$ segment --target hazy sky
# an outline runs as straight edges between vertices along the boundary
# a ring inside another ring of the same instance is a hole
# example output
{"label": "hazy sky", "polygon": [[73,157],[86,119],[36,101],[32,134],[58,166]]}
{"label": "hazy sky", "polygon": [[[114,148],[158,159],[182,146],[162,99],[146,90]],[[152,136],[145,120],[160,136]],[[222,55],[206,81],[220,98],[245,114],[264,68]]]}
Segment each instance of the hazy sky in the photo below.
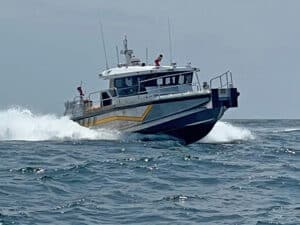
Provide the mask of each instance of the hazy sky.
{"label": "hazy sky", "polygon": [[235,84],[241,92],[239,108],[227,111],[226,118],[300,118],[299,88],[300,84],[300,0],[253,0],[249,1],[235,0],[218,1],[214,0],[156,1],[127,0],[113,1],[91,0],[87,1],[71,0],[0,0],[0,110],[15,105],[24,106],[38,112],[62,114],[64,109],[64,101],[72,98],[80,81],[84,81],[84,89],[90,92],[105,87],[106,83],[98,79],[97,75],[106,67],[100,36],[100,16],[103,23],[109,64],[114,67],[116,63],[115,45],[121,47],[123,35],[127,33],[129,47],[135,49],[135,56],[145,59],[145,47],[149,48],[149,57],[152,61],[158,53],[165,53],[164,63],[169,63],[168,54],[168,29],[167,22],[169,17],[172,25],[173,57],[178,64],[186,65],[187,61],[200,68],[202,80],[207,80],[210,76],[224,72],[229,69],[233,72]]}

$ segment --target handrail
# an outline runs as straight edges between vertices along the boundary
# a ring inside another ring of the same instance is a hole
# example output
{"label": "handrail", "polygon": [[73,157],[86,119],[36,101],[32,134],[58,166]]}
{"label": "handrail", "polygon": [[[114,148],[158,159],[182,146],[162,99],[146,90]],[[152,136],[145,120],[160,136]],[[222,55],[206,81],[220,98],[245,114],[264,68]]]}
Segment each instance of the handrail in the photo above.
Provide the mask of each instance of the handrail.
{"label": "handrail", "polygon": [[[210,79],[210,88],[214,87],[213,86],[213,81],[218,80],[219,80],[219,86],[216,88],[222,88],[224,87],[229,88],[233,86],[232,72],[228,70],[224,73],[220,75],[213,77],[215,78]],[[224,76],[226,80],[226,82],[224,85],[223,82]]]}
{"label": "handrail", "polygon": [[[186,86],[197,87],[197,90],[201,90],[201,88],[198,84],[192,83],[186,83],[184,84],[163,85],[160,85],[154,86],[158,88],[154,89],[158,92],[161,90],[172,88],[181,87]],[[137,88],[139,87],[138,85],[134,85],[129,87],[119,88],[116,90],[119,96],[120,91],[129,90],[133,88]],[[139,90],[138,91],[134,93],[134,95],[138,95],[147,94],[147,91],[143,91]],[[130,95],[130,94],[127,95],[123,97],[131,96]],[[147,88],[146,86],[145,88]]]}
{"label": "handrail", "polygon": [[114,91],[117,95],[118,91],[117,93],[117,88],[113,87],[115,88],[110,88],[106,89],[93,92],[89,93],[88,98],[89,100],[91,96],[96,94],[100,94],[107,91],[111,93],[110,91]]}
{"label": "handrail", "polygon": [[[76,96],[73,98],[73,102],[80,101],[80,99],[83,97],[81,96]],[[78,99],[78,100],[77,101],[77,99]]]}
{"label": "handrail", "polygon": [[95,94],[96,94],[100,93],[99,94],[103,91],[99,90],[101,91],[96,91],[89,93],[88,98],[89,100],[91,96]]}

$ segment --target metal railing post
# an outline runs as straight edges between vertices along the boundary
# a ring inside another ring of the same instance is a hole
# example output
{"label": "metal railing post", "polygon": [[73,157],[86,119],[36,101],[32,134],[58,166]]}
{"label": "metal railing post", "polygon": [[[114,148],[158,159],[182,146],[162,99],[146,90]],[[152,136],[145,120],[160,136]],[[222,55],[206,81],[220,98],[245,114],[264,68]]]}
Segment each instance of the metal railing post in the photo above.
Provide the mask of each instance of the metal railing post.
{"label": "metal railing post", "polygon": [[[218,78],[219,82],[219,86],[220,84],[219,88],[221,88],[225,87],[230,88],[232,85],[233,87],[233,80],[231,71],[228,70],[228,71],[220,75],[216,76],[211,79],[210,80],[210,86],[212,89],[213,85],[213,81],[217,80]],[[223,79],[224,75],[226,78],[226,83],[227,84],[223,85],[223,81],[224,77]]]}
{"label": "metal railing post", "polygon": [[226,73],[226,82],[227,86],[226,84],[227,88],[229,87],[228,80],[228,70]]}

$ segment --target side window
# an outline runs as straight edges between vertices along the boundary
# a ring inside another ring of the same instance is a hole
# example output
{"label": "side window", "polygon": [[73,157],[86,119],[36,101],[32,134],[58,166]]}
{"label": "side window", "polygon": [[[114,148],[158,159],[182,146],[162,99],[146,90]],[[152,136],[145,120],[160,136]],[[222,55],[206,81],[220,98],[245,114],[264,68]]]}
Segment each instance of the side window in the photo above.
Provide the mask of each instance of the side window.
{"label": "side window", "polygon": [[166,77],[165,79],[165,83],[166,85],[170,85],[171,83],[170,77]]}
{"label": "side window", "polygon": [[146,83],[141,81],[145,80],[145,76],[138,76],[137,78],[138,92],[142,92],[146,91],[145,87],[146,85],[144,84]]}
{"label": "side window", "polygon": [[115,87],[118,88],[122,88],[124,85],[124,79],[120,78],[116,79],[115,78],[114,84],[115,82]]}
{"label": "side window", "polygon": [[184,75],[180,75],[179,78],[179,84],[184,84]]}
{"label": "side window", "polygon": [[126,76],[125,81],[126,86],[130,86],[129,87],[133,85],[133,82],[132,77],[127,77]]}
{"label": "side window", "polygon": [[171,83],[172,85],[176,84],[175,77],[174,75],[172,78],[171,76]]}
{"label": "side window", "polygon": [[176,75],[175,78],[175,85],[178,85],[179,83],[179,75]]}
{"label": "side window", "polygon": [[102,99],[106,99],[110,98],[109,94],[106,92],[102,92]]}
{"label": "side window", "polygon": [[132,77],[132,85],[134,86],[138,85],[138,77]]}
{"label": "side window", "polygon": [[187,74],[186,76],[185,74],[185,79],[184,83],[187,84],[193,83],[192,82],[192,74]]}
{"label": "side window", "polygon": [[163,83],[163,79],[162,78],[158,78],[157,81],[157,85],[161,86]]}
{"label": "side window", "polygon": [[108,93],[108,92],[105,91],[101,93],[102,97],[101,95],[102,99],[102,104],[103,106],[107,106],[112,104],[112,100]]}

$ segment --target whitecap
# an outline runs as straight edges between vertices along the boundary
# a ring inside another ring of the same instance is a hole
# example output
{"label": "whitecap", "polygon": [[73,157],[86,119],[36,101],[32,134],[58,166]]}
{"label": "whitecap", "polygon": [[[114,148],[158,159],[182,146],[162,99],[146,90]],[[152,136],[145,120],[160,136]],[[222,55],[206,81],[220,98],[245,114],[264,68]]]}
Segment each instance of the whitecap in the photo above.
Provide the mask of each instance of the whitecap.
{"label": "whitecap", "polygon": [[228,122],[218,121],[214,127],[211,131],[207,136],[200,140],[201,143],[229,143],[239,141],[245,141],[254,139],[254,136],[250,130],[246,128],[240,127],[233,125]]}
{"label": "whitecap", "polygon": [[51,114],[46,114],[42,115],[36,114],[32,112],[28,109],[24,109],[19,107],[17,107],[6,110],[0,111],[0,140],[18,140],[33,141],[56,140],[76,140],[80,139],[99,140],[114,140],[119,139],[121,135],[119,131],[104,129],[91,129],[83,127],[69,119],[67,116],[61,116],[61,117]]}

